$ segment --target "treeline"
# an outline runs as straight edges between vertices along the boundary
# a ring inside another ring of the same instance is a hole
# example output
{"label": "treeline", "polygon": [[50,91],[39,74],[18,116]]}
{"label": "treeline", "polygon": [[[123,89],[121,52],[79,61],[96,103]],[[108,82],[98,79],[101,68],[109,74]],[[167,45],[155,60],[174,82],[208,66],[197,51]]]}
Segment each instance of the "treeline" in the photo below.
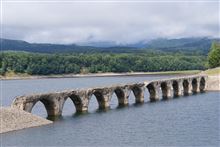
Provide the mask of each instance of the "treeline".
{"label": "treeline", "polygon": [[200,70],[205,68],[206,58],[205,56],[192,56],[181,54],[152,54],[148,53],[144,54],[127,53],[115,54],[104,53],[84,54],[41,54],[22,52],[2,52],[0,55],[0,74],[3,75],[8,71],[12,71],[18,73],[27,73],[33,75],[65,74],[74,73],[74,74],[83,73],[113,72],[137,72],[160,71],[164,71],[189,70],[193,70],[197,69]]}
{"label": "treeline", "polygon": [[220,67],[220,42],[213,42],[209,53],[208,56],[208,61],[209,67],[213,68],[218,67]]}

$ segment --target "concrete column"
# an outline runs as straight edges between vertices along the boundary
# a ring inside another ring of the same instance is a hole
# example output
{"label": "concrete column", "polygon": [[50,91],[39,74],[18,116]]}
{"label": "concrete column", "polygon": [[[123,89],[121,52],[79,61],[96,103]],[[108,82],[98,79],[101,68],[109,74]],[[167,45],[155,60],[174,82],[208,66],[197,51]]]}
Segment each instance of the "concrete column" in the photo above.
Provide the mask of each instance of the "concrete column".
{"label": "concrete column", "polygon": [[70,97],[73,102],[75,106],[76,110],[77,113],[81,113],[88,112],[88,110],[89,100],[91,96],[91,92],[89,88],[88,90],[82,90],[74,91],[74,92]]}
{"label": "concrete column", "polygon": [[159,100],[159,91],[160,87],[158,82],[152,82],[148,84],[147,87],[150,94],[150,101],[155,101]]}
{"label": "concrete column", "polygon": [[116,90],[114,90],[116,95],[118,99],[119,106],[124,106],[128,105],[128,99],[131,91],[127,86],[125,87],[118,87],[114,89]]}
{"label": "concrete column", "polygon": [[192,83],[191,79],[184,79],[183,82],[184,95],[190,95],[192,92]]}
{"label": "concrete column", "polygon": [[132,90],[134,94],[136,103],[143,103],[144,101],[144,91],[145,87],[143,86],[138,86],[134,85],[136,86],[132,87]]}
{"label": "concrete column", "polygon": [[126,96],[123,98],[118,98],[119,106],[127,106],[128,104],[128,98],[129,96],[126,97]]}
{"label": "concrete column", "polygon": [[207,84],[206,85],[207,81],[206,83],[207,79],[207,76],[202,76],[199,82],[200,83],[199,90],[200,88],[200,92],[205,92],[205,91]]}
{"label": "concrete column", "polygon": [[106,101],[101,101],[99,104],[99,109],[108,109],[110,107],[109,102],[109,101],[104,100]]}
{"label": "concrete column", "polygon": [[171,90],[171,82],[169,81],[165,81],[167,82],[162,82],[161,85],[162,95],[163,99],[168,99],[172,97]]}
{"label": "concrete column", "polygon": [[62,110],[61,103],[56,96],[57,95],[50,95],[46,98],[43,98],[41,101],[44,105],[47,111],[48,115],[48,117],[61,116],[62,114]]}
{"label": "concrete column", "polygon": [[182,80],[174,80],[172,84],[173,88],[173,93],[174,97],[178,97],[183,95],[183,87]]}
{"label": "concrete column", "polygon": [[197,93],[200,92],[200,78],[195,78],[193,79],[192,80],[192,91],[193,93]]}
{"label": "concrete column", "polygon": [[78,105],[76,107],[76,112],[79,113],[83,113],[88,112],[88,106]]}
{"label": "concrete column", "polygon": [[95,89],[94,91],[94,95],[95,95],[98,101],[99,105],[99,109],[108,109],[110,105],[109,104],[110,99],[111,101],[112,93],[113,93],[112,89],[108,88],[104,88],[102,89],[98,89],[100,90]]}

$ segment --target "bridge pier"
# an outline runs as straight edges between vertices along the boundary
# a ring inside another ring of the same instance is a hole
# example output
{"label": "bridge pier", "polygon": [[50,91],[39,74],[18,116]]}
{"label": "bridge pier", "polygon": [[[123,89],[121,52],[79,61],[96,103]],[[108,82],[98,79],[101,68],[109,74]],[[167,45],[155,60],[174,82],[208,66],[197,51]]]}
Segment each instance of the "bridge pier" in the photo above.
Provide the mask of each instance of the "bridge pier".
{"label": "bridge pier", "polygon": [[200,92],[200,81],[199,83],[200,79],[201,78],[195,78],[193,79],[192,80],[192,84],[191,82],[192,86],[192,91],[193,93],[197,93]]}
{"label": "bridge pier", "polygon": [[173,95],[174,97],[178,97],[183,95],[183,87],[182,80],[174,80],[172,84],[173,88]]}
{"label": "bridge pier", "polygon": [[147,85],[147,88],[149,92],[150,96],[150,101],[155,101],[159,100],[159,87],[160,89],[159,85],[160,86],[158,82],[151,82],[151,83]]}
{"label": "bridge pier", "polygon": [[205,92],[206,87],[206,83],[207,77],[201,77],[199,82],[199,86],[200,92]]}
{"label": "bridge pier", "polygon": [[136,85],[132,87],[132,90],[134,94],[135,98],[135,102],[138,103],[143,103],[144,101],[144,91],[145,89],[144,85]]}
{"label": "bridge pier", "polygon": [[183,91],[184,95],[190,95],[192,92],[192,88],[191,79],[184,79],[183,82]]}
{"label": "bridge pier", "polygon": [[171,98],[172,94],[171,93],[171,82],[169,81],[164,81],[166,82],[162,82],[161,85],[162,95],[163,99],[167,99]]}
{"label": "bridge pier", "polygon": [[114,91],[118,99],[119,106],[124,106],[128,105],[128,98],[130,94],[131,90],[126,86],[124,87],[117,87]]}
{"label": "bridge pier", "polygon": [[75,106],[77,114],[78,113],[83,113],[88,111],[89,97],[90,97],[89,94],[90,91],[88,90],[82,90],[80,91],[73,91],[73,94],[72,92],[70,96],[69,96],[73,102]]}
{"label": "bridge pier", "polygon": [[61,116],[62,114],[63,107],[65,100],[68,96],[66,93],[48,93],[50,94],[41,95],[40,101],[43,103],[47,111],[48,117],[54,117]]}
{"label": "bridge pier", "polygon": [[102,89],[94,89],[94,92],[93,93],[97,99],[99,105],[99,109],[108,109],[110,107],[109,102],[111,99],[113,92],[114,91],[110,88],[106,88]]}

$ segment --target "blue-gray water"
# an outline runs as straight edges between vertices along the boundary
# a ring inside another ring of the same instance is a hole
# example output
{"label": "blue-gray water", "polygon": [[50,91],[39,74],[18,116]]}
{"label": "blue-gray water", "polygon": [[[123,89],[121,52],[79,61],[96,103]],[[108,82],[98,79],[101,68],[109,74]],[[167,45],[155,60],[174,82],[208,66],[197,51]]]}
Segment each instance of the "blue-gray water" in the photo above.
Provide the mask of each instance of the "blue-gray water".
{"label": "blue-gray water", "polygon": [[[110,104],[111,108],[108,112],[97,111],[98,105],[94,96],[89,105],[89,113],[82,115],[74,115],[75,109],[71,101],[67,100],[64,106],[63,117],[51,125],[27,129],[1,134],[1,146],[11,146],[115,146],[189,146],[219,146],[220,139],[219,132],[219,104],[220,92],[211,92],[173,99],[165,101],[160,101],[150,104],[147,90],[145,96],[145,103],[141,105],[134,105],[134,98],[132,92],[129,98],[130,106],[122,108],[117,108],[117,99],[114,94]],[[2,81],[2,100],[1,102],[3,106],[10,104],[15,96],[25,94],[37,92],[45,92],[49,91],[76,88],[99,86],[121,83],[126,83],[163,78],[167,78],[167,76],[142,76],[140,77],[113,77],[58,79],[21,80]],[[46,117],[46,112],[42,104],[39,101],[33,109],[33,113]]]}

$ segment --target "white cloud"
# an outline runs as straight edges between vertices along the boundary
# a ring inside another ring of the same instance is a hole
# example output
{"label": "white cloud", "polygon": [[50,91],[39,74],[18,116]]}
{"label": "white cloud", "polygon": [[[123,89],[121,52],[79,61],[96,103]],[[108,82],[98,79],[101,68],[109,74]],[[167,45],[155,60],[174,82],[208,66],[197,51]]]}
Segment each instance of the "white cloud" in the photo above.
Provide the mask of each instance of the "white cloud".
{"label": "white cloud", "polygon": [[114,2],[102,3],[104,2],[82,3],[78,2],[72,3],[59,3],[43,2],[33,3],[29,2],[25,3],[20,3],[16,2],[10,3],[5,2],[3,5],[3,37],[7,38],[24,40],[32,42],[68,43],[74,43],[90,41],[114,41],[120,43],[132,43],[159,37],[166,37],[171,38],[204,36],[219,37],[219,2],[149,2],[141,3],[127,2],[118,3]]}

